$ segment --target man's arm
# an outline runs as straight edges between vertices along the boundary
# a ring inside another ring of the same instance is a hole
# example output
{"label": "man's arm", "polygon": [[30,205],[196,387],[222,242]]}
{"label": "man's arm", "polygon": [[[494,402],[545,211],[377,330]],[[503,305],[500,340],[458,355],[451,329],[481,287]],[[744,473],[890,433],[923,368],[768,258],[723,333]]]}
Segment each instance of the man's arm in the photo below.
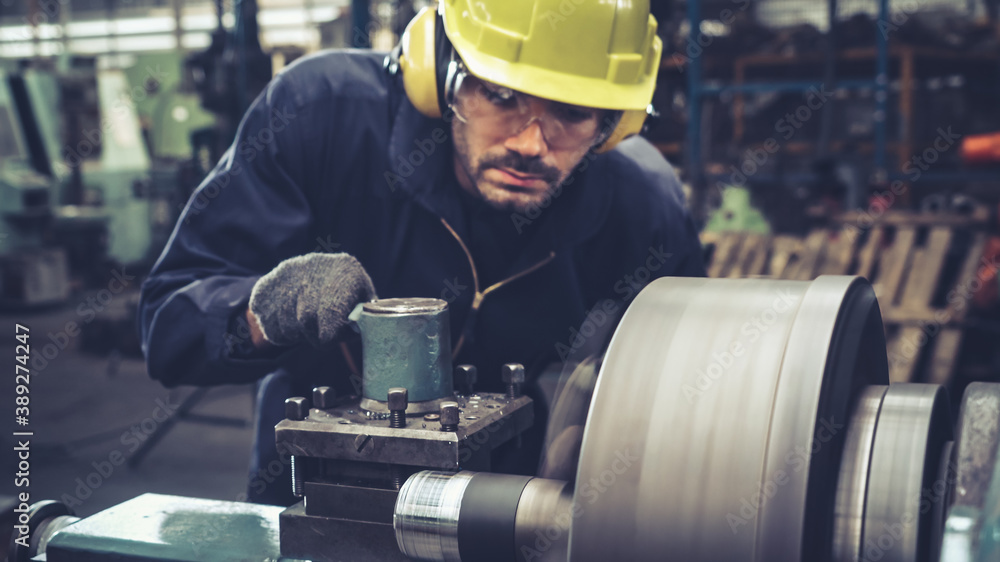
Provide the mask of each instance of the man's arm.
{"label": "man's arm", "polygon": [[[255,282],[284,258],[308,252],[312,211],[304,188],[309,181],[309,155],[317,146],[317,115],[310,115],[311,107],[296,102],[293,90],[282,77],[276,78],[249,109],[239,128],[235,142],[192,196],[177,224],[167,246],[142,287],[139,315],[140,331],[149,374],[166,385],[187,384],[201,385],[250,382],[272,370],[277,350],[268,352],[255,321],[239,322],[245,318],[249,298]],[[263,352],[246,354],[248,343]]]}

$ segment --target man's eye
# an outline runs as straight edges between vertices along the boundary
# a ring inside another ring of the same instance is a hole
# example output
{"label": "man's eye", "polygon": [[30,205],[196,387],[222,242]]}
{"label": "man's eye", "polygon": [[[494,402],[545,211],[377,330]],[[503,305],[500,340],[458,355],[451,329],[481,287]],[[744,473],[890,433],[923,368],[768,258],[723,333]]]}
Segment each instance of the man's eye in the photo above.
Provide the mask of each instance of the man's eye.
{"label": "man's eye", "polygon": [[553,108],[554,114],[560,119],[572,123],[581,123],[594,118],[594,112],[576,107],[566,105],[558,104]]}
{"label": "man's eye", "polygon": [[483,86],[481,89],[482,94],[492,103],[499,106],[504,106],[516,103],[516,97],[513,92],[501,90],[496,90]]}

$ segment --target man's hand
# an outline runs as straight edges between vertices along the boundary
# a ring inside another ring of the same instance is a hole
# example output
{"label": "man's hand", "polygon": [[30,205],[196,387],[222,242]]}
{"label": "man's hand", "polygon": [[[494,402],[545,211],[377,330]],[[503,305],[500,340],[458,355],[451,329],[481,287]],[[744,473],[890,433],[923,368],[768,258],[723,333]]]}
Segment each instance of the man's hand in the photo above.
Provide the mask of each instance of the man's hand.
{"label": "man's hand", "polygon": [[269,344],[281,346],[293,345],[306,341],[316,348],[340,338],[349,322],[348,316],[357,304],[368,301],[375,297],[374,287],[368,274],[355,258],[347,254],[310,253],[283,261],[272,271],[257,281],[253,288],[247,314],[254,346],[261,349]]}

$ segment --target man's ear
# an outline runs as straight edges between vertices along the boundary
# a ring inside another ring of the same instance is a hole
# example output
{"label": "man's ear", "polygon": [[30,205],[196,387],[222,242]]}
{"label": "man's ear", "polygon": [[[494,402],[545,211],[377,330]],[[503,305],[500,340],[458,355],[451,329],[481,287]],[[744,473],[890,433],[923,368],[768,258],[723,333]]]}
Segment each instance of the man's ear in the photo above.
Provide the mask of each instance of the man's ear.
{"label": "man's ear", "polygon": [[615,110],[602,110],[602,114],[600,118],[600,132],[597,138],[591,147],[591,150],[598,148],[614,133],[624,113],[623,111]]}

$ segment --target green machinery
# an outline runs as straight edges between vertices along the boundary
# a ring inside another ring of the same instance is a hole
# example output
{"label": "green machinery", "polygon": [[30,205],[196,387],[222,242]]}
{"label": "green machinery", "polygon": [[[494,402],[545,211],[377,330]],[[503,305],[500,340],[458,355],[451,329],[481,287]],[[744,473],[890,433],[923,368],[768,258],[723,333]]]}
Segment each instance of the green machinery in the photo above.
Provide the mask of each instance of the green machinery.
{"label": "green machinery", "polygon": [[21,113],[16,102],[17,94],[22,93],[7,74],[0,72],[0,304],[41,305],[62,301],[67,298],[69,291],[67,258],[65,252],[52,248],[45,248],[45,236],[52,223],[57,192],[54,179],[35,170]]}

